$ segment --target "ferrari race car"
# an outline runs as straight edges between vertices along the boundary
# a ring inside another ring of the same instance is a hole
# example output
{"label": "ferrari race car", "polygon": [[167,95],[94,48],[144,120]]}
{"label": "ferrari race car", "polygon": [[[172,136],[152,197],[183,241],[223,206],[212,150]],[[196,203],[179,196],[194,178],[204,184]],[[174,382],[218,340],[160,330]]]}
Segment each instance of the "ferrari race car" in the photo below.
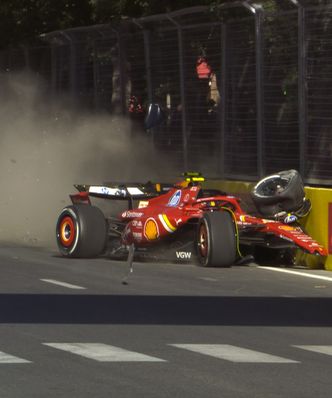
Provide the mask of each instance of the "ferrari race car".
{"label": "ferrari race car", "polygon": [[[68,257],[95,257],[104,253],[116,258],[127,258],[130,263],[139,256],[156,260],[161,259],[191,262],[197,261],[202,266],[227,267],[240,262],[246,257],[241,253],[254,253],[256,248],[267,248],[285,251],[299,249],[314,255],[327,256],[327,250],[305,233],[297,222],[310,211],[311,205],[309,200],[305,198],[302,178],[296,170],[288,170],[266,177],[257,183],[250,195],[256,209],[249,214],[242,206],[241,199],[215,189],[204,188],[204,178],[198,173],[185,173],[182,181],[176,184],[150,183],[87,185],[75,185],[78,193],[71,195],[72,205],[65,207],[59,215],[56,227],[57,244],[62,255]],[[96,197],[103,202],[108,201],[112,210],[119,201],[124,205],[119,214],[110,214],[91,203]]]}

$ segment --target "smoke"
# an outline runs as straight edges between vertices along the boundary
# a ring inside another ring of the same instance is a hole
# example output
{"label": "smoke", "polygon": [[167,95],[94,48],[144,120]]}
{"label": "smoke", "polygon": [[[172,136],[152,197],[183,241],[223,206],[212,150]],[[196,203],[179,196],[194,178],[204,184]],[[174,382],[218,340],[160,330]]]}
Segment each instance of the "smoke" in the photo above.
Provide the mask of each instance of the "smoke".
{"label": "smoke", "polygon": [[147,137],[140,133],[131,133],[129,122],[119,116],[85,114],[70,109],[66,100],[55,102],[48,99],[46,89],[41,81],[26,75],[0,76],[2,90],[0,96],[0,185],[1,189],[0,210],[0,241],[55,247],[55,226],[58,214],[64,206],[70,203],[69,194],[75,192],[73,183],[101,183],[105,181],[145,181],[149,179],[157,178],[162,166],[160,155],[155,154]]}

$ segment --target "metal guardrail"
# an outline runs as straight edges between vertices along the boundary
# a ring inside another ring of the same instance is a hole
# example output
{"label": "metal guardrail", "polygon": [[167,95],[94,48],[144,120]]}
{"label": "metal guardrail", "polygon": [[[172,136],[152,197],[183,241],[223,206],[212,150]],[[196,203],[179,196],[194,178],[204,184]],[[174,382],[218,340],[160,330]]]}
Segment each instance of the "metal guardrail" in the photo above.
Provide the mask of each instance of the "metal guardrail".
{"label": "metal guardrail", "polygon": [[332,56],[332,6],[308,6],[308,1],[290,0],[294,8],[282,12],[270,13],[245,1],[235,1],[214,9],[202,6],[124,22],[117,26],[103,25],[78,28],[46,34],[38,46],[0,52],[0,68],[9,71],[26,68],[37,72],[45,78],[53,95],[65,92],[85,107],[123,113],[131,117],[134,131],[142,129],[145,107],[150,102],[159,102],[165,110],[165,123],[151,133],[155,146],[163,151],[178,170],[198,169],[211,177],[253,180],[282,169],[293,168],[299,169],[306,183],[331,185],[332,165],[332,119],[330,112],[332,101],[332,74],[330,67]]}

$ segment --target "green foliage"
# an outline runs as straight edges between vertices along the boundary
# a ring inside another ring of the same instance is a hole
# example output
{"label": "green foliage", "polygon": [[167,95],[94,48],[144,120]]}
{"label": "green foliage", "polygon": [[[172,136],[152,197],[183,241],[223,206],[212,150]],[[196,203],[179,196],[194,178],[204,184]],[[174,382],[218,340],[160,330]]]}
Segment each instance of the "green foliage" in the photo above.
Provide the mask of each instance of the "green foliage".
{"label": "green foliage", "polygon": [[[134,18],[173,11],[179,9],[201,5],[209,5],[214,6],[225,3],[232,3],[232,0],[115,0],[0,0],[0,48],[21,44],[32,40],[42,33],[79,26],[103,23],[108,23],[113,19]],[[287,10],[296,7],[290,0],[248,0],[248,3],[261,4],[266,11],[277,11],[281,9]],[[331,0],[300,0],[306,3],[312,2],[316,4],[327,3]]]}
{"label": "green foliage", "polygon": [[83,25],[88,25],[92,23],[92,6],[89,0],[1,0],[0,5],[0,47],[7,47],[11,45],[23,44],[25,42],[33,40],[42,33]]}
{"label": "green foliage", "polygon": [[210,0],[166,0],[162,1],[158,0],[119,0],[115,1],[103,0],[91,0],[94,7],[96,21],[101,22],[105,22],[111,19],[120,19],[126,17],[136,18],[144,16],[168,12],[188,7],[191,7],[199,5],[208,5],[217,2]]}

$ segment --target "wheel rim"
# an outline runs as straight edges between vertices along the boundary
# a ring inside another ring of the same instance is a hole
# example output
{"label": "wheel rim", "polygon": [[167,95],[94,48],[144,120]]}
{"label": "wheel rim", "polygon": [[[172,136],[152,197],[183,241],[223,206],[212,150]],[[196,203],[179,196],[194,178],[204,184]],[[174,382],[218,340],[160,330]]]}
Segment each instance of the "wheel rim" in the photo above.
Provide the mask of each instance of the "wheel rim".
{"label": "wheel rim", "polygon": [[74,220],[69,216],[65,216],[61,221],[59,226],[59,230],[58,234],[61,244],[66,247],[70,247],[73,243],[76,235],[76,230]]}
{"label": "wheel rim", "polygon": [[200,255],[202,258],[206,258],[208,254],[208,236],[207,229],[205,223],[202,223],[199,230],[199,251]]}

